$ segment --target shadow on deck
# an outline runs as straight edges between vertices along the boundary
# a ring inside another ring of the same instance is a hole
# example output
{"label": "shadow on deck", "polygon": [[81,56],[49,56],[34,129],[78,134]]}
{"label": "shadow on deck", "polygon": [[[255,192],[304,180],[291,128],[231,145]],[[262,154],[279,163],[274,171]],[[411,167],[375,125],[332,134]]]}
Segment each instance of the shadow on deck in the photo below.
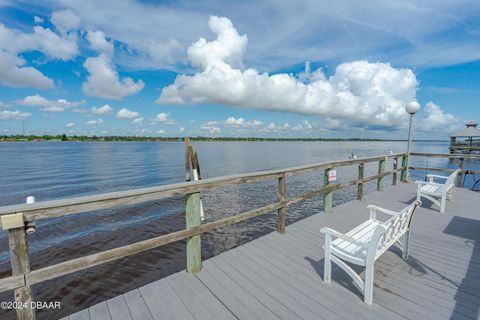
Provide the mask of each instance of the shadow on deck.
{"label": "shadow on deck", "polygon": [[323,284],[323,238],[318,229],[327,225],[344,233],[369,217],[366,204],[374,204],[395,210],[401,209],[415,198],[415,184],[402,184],[383,192],[376,192],[365,197],[363,201],[352,201],[334,208],[333,214],[319,213],[288,226],[286,234],[272,233],[212,258],[203,263],[203,270],[196,275],[180,272],[69,316],[68,319],[139,319],[144,320],[163,319],[356,319],[479,319],[480,297],[480,194],[462,189],[458,190],[455,202],[447,204],[447,213],[442,214],[428,204],[416,211],[412,225],[410,258],[406,261],[402,260],[400,252],[393,248],[388,251],[376,262],[375,275],[374,304],[370,306],[364,304],[360,293],[342,270],[333,265],[332,284]]}

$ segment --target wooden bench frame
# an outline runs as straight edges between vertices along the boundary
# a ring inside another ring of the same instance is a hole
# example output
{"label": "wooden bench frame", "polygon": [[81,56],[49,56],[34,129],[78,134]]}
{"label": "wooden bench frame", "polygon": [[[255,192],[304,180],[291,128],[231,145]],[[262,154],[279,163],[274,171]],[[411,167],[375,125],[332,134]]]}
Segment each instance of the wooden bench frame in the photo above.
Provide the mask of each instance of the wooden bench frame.
{"label": "wooden bench frame", "polygon": [[[398,212],[385,209],[377,206],[372,205],[366,206],[370,211],[370,218],[366,221],[348,232],[344,234],[327,227],[320,230],[325,234],[325,243],[324,247],[325,251],[324,266],[324,283],[331,283],[331,263],[332,261],[346,272],[364,295],[364,302],[370,306],[373,301],[374,264],[377,259],[394,244],[399,246],[402,251],[402,259],[408,259],[410,225],[415,209],[422,204],[417,200],[405,208]],[[360,276],[348,265],[344,261],[361,266],[365,266],[365,280],[362,280]],[[380,212],[390,216],[387,220],[383,222],[377,219],[376,212]],[[399,240],[403,237],[403,241]]]}
{"label": "wooden bench frame", "polygon": [[[427,199],[431,201],[440,208],[440,212],[444,214],[445,210],[446,200],[454,201],[455,181],[460,171],[459,168],[452,173],[448,176],[444,176],[432,174],[427,174],[427,181],[415,181],[417,184],[417,200],[421,200],[422,197]],[[435,183],[434,178],[446,181],[443,183]]]}

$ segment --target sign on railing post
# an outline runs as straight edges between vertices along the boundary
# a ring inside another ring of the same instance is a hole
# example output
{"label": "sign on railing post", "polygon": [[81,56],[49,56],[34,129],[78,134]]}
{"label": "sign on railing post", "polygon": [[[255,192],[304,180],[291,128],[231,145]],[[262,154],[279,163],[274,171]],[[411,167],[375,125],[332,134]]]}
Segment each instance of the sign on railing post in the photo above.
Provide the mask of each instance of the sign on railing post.
{"label": "sign on railing post", "polygon": [[387,157],[384,158],[386,159],[379,160],[378,173],[379,176],[377,180],[377,190],[380,191],[384,191],[384,178],[383,173],[384,175],[386,162]]}
{"label": "sign on railing post", "polygon": [[[187,238],[186,252],[187,258],[187,272],[194,273],[201,271],[201,235],[196,235],[191,237]],[[191,229],[200,226],[201,222],[200,205],[200,193],[195,193],[187,195],[186,208],[186,228]]]}
{"label": "sign on railing post", "polygon": [[[278,225],[277,230],[280,234],[284,234],[285,232],[286,216],[286,205],[283,205],[282,207],[278,209]],[[278,198],[280,202],[285,201],[286,183],[286,177],[285,173],[282,173],[278,179],[278,184],[279,188],[278,193]]]}
{"label": "sign on railing post", "polygon": [[404,155],[402,158],[402,163],[401,178],[401,182],[407,182],[407,166],[409,165],[408,156],[409,155]]}
{"label": "sign on railing post", "polygon": [[[327,213],[331,213],[332,211],[332,204],[333,196],[332,191],[330,191],[324,194],[324,212]],[[330,174],[333,169],[331,168],[326,168],[324,172],[324,187],[328,186],[332,180],[335,181],[336,179],[336,171],[335,174],[335,179],[332,179]]]}
{"label": "sign on railing post", "polygon": [[357,198],[358,200],[362,200],[363,199],[364,181],[364,168],[365,164],[364,162],[360,162],[359,164],[358,171],[358,178],[359,182],[357,188]]}

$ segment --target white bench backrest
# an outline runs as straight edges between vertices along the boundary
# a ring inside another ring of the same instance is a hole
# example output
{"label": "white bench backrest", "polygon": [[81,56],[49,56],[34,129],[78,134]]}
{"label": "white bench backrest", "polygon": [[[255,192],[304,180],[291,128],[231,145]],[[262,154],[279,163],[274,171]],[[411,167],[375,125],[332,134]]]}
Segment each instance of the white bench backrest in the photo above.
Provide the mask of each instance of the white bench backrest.
{"label": "white bench backrest", "polygon": [[386,221],[378,226],[377,227],[374,234],[372,238],[372,242],[370,245],[370,247],[377,257],[387,250],[390,246],[394,244],[405,232],[409,230],[412,217],[416,207],[420,205],[420,201],[416,201],[391,217]]}
{"label": "white bench backrest", "polygon": [[448,189],[451,186],[453,186],[460,170],[458,169],[457,168],[448,178],[445,184]]}

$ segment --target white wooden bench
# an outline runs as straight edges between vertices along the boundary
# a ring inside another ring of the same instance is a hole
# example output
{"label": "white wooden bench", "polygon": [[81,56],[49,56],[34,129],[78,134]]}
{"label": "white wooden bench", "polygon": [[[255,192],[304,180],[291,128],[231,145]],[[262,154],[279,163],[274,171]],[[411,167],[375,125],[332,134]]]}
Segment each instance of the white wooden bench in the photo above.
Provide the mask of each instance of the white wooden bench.
{"label": "white wooden bench", "polygon": [[[445,210],[446,200],[453,201],[454,199],[455,181],[458,174],[460,170],[458,169],[448,176],[443,176],[431,174],[427,174],[427,181],[416,181],[417,185],[417,200],[421,200],[422,197],[430,200],[440,208],[440,212],[444,214]],[[435,182],[434,178],[435,179],[443,181],[442,183]]]}
{"label": "white wooden bench", "polygon": [[[373,205],[366,206],[370,211],[370,218],[350,231],[344,234],[329,228],[322,228],[320,232],[325,233],[324,283],[330,283],[331,279],[331,263],[332,261],[346,272],[353,280],[364,296],[364,302],[370,305],[372,304],[373,296],[374,264],[377,259],[389,248],[396,243],[403,252],[402,257],[408,259],[409,237],[410,224],[415,210],[417,206],[421,205],[421,201],[416,201],[399,212],[389,210]],[[365,281],[348,265],[344,261],[365,267]],[[377,212],[385,213],[389,218],[383,222],[378,219]]]}

